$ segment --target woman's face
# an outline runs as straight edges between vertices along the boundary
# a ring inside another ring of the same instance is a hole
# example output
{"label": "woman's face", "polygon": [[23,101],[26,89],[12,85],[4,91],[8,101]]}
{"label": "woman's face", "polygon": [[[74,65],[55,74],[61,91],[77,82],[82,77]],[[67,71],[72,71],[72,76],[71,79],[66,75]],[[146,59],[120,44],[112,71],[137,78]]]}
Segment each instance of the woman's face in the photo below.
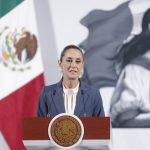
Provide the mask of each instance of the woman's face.
{"label": "woman's face", "polygon": [[65,53],[65,54],[62,59],[62,61],[59,61],[59,65],[63,72],[63,78],[66,79],[70,80],[73,79],[73,80],[78,79],[83,69],[84,62],[83,61],[83,57],[81,53],[78,49],[76,49],[70,48],[72,49],[68,49]]}

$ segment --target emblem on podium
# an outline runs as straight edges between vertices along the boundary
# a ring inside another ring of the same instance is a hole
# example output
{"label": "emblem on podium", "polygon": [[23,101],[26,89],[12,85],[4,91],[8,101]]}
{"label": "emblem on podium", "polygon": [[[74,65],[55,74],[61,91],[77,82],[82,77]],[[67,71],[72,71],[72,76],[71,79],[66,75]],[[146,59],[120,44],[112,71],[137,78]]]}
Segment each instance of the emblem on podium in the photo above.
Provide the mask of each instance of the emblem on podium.
{"label": "emblem on podium", "polygon": [[48,134],[51,141],[55,146],[59,148],[68,149],[73,148],[79,145],[79,144],[82,140],[84,133],[84,129],[83,125],[81,121],[77,116],[69,114],[63,113],[54,117],[50,122],[48,128]]}

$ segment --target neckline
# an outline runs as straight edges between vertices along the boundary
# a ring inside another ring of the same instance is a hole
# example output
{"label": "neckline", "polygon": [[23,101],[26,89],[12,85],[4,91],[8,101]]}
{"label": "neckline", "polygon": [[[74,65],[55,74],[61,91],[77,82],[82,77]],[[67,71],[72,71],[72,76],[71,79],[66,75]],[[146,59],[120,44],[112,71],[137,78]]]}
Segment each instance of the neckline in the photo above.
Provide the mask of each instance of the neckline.
{"label": "neckline", "polygon": [[63,87],[64,94],[65,93],[69,93],[70,92],[77,93],[79,88],[79,82],[78,85],[74,88],[65,88],[64,84]]}

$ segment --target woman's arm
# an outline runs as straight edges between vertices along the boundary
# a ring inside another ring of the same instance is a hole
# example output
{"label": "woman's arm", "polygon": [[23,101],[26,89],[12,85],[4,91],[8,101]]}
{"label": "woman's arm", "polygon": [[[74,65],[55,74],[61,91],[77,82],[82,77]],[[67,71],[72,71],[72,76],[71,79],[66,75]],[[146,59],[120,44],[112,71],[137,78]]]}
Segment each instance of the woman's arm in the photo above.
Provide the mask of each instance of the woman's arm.
{"label": "woman's arm", "polygon": [[148,113],[142,113],[135,117],[135,118],[128,120],[121,124],[122,127],[132,127],[136,128],[145,127],[150,127],[150,112]]}
{"label": "woman's arm", "polygon": [[40,117],[46,117],[47,115],[48,110],[47,109],[46,99],[45,92],[45,88],[43,88],[39,97],[39,101],[38,105],[37,116]]}
{"label": "woman's arm", "polygon": [[103,101],[100,93],[99,90],[96,90],[95,95],[95,102],[94,107],[95,105],[94,109],[94,113],[93,116],[97,116],[104,117],[105,115],[103,104]]}

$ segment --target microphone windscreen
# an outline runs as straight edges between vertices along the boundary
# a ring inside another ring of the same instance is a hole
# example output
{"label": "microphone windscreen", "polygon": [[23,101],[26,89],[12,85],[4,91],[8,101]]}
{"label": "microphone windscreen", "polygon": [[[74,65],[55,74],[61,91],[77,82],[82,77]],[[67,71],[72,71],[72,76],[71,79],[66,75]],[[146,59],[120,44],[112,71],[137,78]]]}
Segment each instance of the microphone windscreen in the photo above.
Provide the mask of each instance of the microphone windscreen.
{"label": "microphone windscreen", "polygon": [[84,93],[84,91],[82,89],[81,92],[82,96]]}
{"label": "microphone windscreen", "polygon": [[53,90],[53,95],[57,94],[56,93],[56,90]]}

